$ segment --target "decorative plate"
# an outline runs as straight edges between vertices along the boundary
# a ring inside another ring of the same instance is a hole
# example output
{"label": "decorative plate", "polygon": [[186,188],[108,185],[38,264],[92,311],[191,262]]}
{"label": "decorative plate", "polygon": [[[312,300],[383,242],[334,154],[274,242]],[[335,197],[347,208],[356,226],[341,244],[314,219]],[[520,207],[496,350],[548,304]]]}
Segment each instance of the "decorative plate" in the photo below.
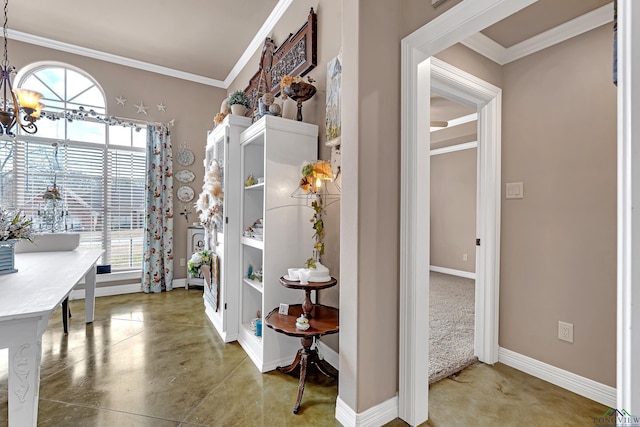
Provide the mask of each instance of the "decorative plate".
{"label": "decorative plate", "polygon": [[187,186],[181,186],[177,191],[177,195],[178,199],[182,202],[190,202],[194,197],[194,191],[191,187]]}
{"label": "decorative plate", "polygon": [[184,148],[179,150],[177,154],[176,159],[179,164],[183,166],[189,166],[194,163],[195,158],[193,152],[186,148]]}
{"label": "decorative plate", "polygon": [[175,177],[179,182],[186,183],[192,182],[195,178],[195,174],[191,171],[186,169],[184,169],[175,173]]}

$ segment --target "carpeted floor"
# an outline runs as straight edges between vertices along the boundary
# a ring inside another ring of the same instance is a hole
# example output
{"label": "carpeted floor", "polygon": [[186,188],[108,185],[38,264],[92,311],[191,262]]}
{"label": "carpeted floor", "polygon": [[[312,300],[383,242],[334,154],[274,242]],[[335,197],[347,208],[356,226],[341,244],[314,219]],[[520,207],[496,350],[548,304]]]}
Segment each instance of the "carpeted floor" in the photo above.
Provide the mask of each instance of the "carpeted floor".
{"label": "carpeted floor", "polygon": [[429,378],[430,384],[451,375],[476,362],[478,358],[474,357],[474,320],[475,280],[434,272],[430,272],[430,305]]}

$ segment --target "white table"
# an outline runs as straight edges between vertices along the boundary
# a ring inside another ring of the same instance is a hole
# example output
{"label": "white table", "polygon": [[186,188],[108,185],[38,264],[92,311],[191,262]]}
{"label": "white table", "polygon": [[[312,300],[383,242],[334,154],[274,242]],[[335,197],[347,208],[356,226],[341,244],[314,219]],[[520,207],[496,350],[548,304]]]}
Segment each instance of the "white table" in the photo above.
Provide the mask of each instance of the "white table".
{"label": "white table", "polygon": [[76,250],[72,251],[40,252],[16,254],[16,266],[19,272],[0,276],[0,348],[8,348],[9,367],[8,380],[8,403],[9,427],[19,427],[36,426],[38,411],[42,335],[46,329],[50,315],[80,281],[85,277],[85,319],[87,323],[93,322],[95,300],[96,264],[103,250]]}

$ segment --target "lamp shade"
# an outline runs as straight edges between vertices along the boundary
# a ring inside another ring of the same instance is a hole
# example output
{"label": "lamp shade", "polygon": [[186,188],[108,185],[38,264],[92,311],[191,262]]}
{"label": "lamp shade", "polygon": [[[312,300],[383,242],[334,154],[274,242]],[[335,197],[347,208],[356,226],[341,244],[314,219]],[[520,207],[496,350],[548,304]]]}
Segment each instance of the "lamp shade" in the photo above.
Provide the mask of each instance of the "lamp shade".
{"label": "lamp shade", "polygon": [[33,113],[32,112],[29,116],[34,119],[38,119],[42,110],[45,106],[44,104],[40,103],[38,103],[38,105]]}
{"label": "lamp shade", "polygon": [[39,102],[42,97],[41,93],[25,89],[17,88],[12,90],[17,97],[20,105],[23,109],[37,110],[40,103]]}

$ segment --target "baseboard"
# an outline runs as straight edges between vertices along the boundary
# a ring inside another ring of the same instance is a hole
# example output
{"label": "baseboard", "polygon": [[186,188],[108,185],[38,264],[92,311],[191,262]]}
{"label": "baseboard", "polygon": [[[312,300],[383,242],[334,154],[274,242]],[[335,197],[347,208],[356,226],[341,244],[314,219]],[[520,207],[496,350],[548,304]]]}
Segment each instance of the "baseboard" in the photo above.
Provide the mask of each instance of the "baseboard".
{"label": "baseboard", "polygon": [[318,350],[321,357],[335,369],[339,371],[339,354],[327,345],[321,341],[318,341]]}
{"label": "baseboard", "polygon": [[434,266],[430,266],[430,271],[438,272],[440,273],[467,278],[475,280],[477,275],[473,272],[470,272],[442,267]]}
{"label": "baseboard", "polygon": [[[141,292],[141,283],[133,283],[135,284],[122,285],[110,286],[96,287],[95,292],[95,297],[111,296],[125,294]],[[85,298],[85,289],[78,289],[72,291],[69,296],[69,300],[77,300]]]}
{"label": "baseboard", "polygon": [[361,413],[357,413],[350,407],[338,396],[336,403],[336,419],[345,427],[378,427],[390,422],[398,418],[398,397],[396,396]]}
{"label": "baseboard", "polygon": [[[95,293],[95,297],[111,296],[141,292],[141,283],[131,283],[133,284],[96,287]],[[76,289],[71,292],[69,296],[69,300],[77,300],[85,298],[85,289]],[[186,279],[175,279],[172,283],[174,288],[185,288]]]}
{"label": "baseboard", "polygon": [[612,408],[616,408],[616,389],[570,372],[520,354],[504,348],[499,348],[499,362],[563,388],[580,395]]}

